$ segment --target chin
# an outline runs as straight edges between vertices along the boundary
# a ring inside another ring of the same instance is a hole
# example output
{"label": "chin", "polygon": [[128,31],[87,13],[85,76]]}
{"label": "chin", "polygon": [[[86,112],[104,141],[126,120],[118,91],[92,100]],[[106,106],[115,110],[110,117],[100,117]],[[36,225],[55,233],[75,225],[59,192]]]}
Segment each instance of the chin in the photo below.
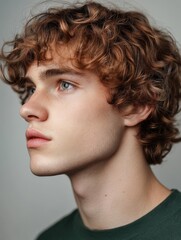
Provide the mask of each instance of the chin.
{"label": "chin", "polygon": [[51,167],[51,165],[47,164],[46,160],[41,160],[43,161],[32,159],[31,158],[30,164],[30,168],[32,173],[37,176],[53,176],[63,174],[63,173],[60,172],[62,171],[57,171],[57,169]]}
{"label": "chin", "polygon": [[31,166],[30,168],[32,173],[37,176],[52,176],[56,174],[53,174],[49,171],[46,169],[39,168],[33,167]]}
{"label": "chin", "polygon": [[40,168],[42,169],[32,167],[30,168],[32,173],[37,176],[46,176],[44,177],[49,176],[53,176],[65,174],[60,172],[54,171],[52,171],[48,169]]}

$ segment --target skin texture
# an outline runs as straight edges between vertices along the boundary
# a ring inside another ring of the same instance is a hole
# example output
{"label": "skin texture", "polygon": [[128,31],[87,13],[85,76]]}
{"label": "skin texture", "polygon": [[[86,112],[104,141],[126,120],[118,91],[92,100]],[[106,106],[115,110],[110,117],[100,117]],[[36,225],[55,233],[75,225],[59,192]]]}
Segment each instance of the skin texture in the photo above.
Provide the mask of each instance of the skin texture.
{"label": "skin texture", "polygon": [[91,71],[84,71],[76,70],[69,58],[70,54],[65,47],[62,56],[53,54],[54,58],[50,61],[38,63],[34,62],[29,68],[26,75],[25,80],[30,88],[30,95],[26,102],[22,107],[20,111],[21,116],[28,122],[28,131],[37,131],[46,136],[50,140],[41,142],[36,146],[30,146],[27,144],[30,157],[30,166],[33,173],[42,176],[62,174],[66,174],[70,179],[75,197],[76,202],[85,225],[91,229],[108,229],[127,224],[139,218],[150,211],[165,199],[171,193],[155,177],[146,161],[142,148],[136,137],[138,127],[138,123],[146,119],[152,110],[147,106],[140,106],[136,108],[132,105],[120,112],[111,105],[107,103],[108,91],[101,83],[97,75]]}
{"label": "skin texture", "polygon": [[33,129],[43,134],[52,140],[46,142],[37,148],[29,148],[31,163],[31,168],[34,173],[38,175],[51,175],[65,173],[84,167],[94,162],[101,161],[112,156],[115,152],[119,145],[123,128],[122,120],[120,115],[112,106],[107,103],[105,90],[98,80],[98,78],[94,73],[88,72],[80,73],[70,72],[46,77],[44,73],[51,69],[60,69],[56,64],[44,65],[38,65],[35,62],[29,69],[27,73],[27,78],[31,79],[32,83],[32,87],[36,89],[25,104],[22,107],[21,114],[29,123],[28,129]]}

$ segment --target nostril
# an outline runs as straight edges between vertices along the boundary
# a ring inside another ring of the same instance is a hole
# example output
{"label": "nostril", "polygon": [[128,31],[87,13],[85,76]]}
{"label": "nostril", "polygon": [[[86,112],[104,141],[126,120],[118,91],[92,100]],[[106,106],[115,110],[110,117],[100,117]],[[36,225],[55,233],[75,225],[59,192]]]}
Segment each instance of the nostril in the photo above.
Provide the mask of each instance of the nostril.
{"label": "nostril", "polygon": [[28,115],[27,117],[29,120],[34,119],[38,119],[38,116],[34,115]]}

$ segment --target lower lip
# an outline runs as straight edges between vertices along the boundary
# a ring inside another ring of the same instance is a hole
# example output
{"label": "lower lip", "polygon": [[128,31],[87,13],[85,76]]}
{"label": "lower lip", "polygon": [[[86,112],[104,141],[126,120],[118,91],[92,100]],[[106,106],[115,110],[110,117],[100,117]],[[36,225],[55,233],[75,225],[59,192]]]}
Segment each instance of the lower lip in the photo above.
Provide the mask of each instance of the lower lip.
{"label": "lower lip", "polygon": [[51,140],[40,138],[31,138],[33,139],[29,139],[27,142],[27,147],[30,148],[36,148],[40,147],[46,143],[50,141]]}

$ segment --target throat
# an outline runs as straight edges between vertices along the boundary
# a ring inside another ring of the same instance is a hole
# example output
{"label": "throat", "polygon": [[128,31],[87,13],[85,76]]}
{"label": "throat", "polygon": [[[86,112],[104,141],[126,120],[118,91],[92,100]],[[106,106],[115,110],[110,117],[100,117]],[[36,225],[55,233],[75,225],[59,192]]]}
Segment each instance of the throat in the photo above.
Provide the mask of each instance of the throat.
{"label": "throat", "polygon": [[[116,228],[130,223],[145,215],[163,201],[171,192],[158,182],[150,168],[147,164],[140,164],[142,169],[135,168],[129,169],[115,167],[114,165],[110,164],[107,167],[103,166],[92,168],[90,173],[90,167],[88,172],[84,171],[77,175],[71,177],[71,182],[76,202],[84,224],[90,229],[102,230]],[[137,171],[141,173],[138,177]]]}
{"label": "throat", "polygon": [[117,152],[111,159],[98,162],[69,176],[72,186],[76,202],[83,221],[86,226],[91,229],[109,229],[122,226],[130,223],[138,219],[148,213],[164,200],[171,192],[166,188],[157,180],[152,171],[145,158],[142,148],[135,137],[131,130],[127,130],[125,137],[120,146]]}

